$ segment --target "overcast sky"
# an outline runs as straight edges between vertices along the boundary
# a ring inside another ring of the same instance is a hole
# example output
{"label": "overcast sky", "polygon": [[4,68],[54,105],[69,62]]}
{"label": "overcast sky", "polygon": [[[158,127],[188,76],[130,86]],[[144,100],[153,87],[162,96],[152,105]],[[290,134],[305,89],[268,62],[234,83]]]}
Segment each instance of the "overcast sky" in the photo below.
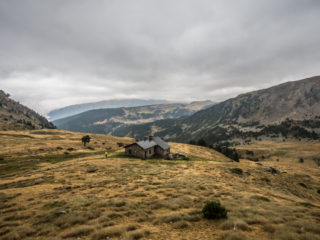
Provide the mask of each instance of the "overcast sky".
{"label": "overcast sky", "polygon": [[218,0],[30,0],[0,0],[0,88],[11,94],[13,98],[44,114],[52,109],[72,104],[100,100],[118,98],[132,98],[163,99],[181,101],[208,99],[215,101],[221,101],[238,94],[288,81],[300,79],[320,74],[320,0]]}

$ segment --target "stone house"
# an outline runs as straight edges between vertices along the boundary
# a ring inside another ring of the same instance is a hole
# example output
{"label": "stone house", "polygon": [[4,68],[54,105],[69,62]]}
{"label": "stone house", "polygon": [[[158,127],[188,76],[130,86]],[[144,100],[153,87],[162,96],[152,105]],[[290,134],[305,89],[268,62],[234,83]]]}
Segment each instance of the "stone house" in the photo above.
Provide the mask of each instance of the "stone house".
{"label": "stone house", "polygon": [[131,156],[136,157],[143,159],[145,159],[155,157],[159,157],[166,158],[170,152],[170,145],[169,145],[159,137],[158,137],[148,136],[150,137],[146,137],[143,141],[139,141],[126,146],[125,147],[125,152],[127,156]]}

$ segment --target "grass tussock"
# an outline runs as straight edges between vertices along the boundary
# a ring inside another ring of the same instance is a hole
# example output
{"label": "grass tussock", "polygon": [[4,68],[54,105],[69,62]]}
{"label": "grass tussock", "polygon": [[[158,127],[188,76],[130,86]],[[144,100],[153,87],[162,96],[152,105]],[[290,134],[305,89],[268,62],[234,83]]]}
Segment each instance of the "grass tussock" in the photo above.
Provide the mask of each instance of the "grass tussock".
{"label": "grass tussock", "polygon": [[92,240],[98,240],[107,239],[115,237],[120,237],[125,231],[123,227],[109,227],[104,229],[96,231],[92,236]]}
{"label": "grass tussock", "polygon": [[92,232],[94,231],[94,228],[89,226],[77,226],[79,227],[72,228],[67,230],[61,234],[62,238],[80,238],[86,236],[87,236]]}
{"label": "grass tussock", "polygon": [[228,232],[223,235],[223,239],[226,240],[244,240],[248,239],[245,234],[244,234],[240,231],[232,231]]}
{"label": "grass tussock", "polygon": [[123,238],[126,240],[137,240],[142,238],[145,237],[149,236],[150,232],[148,229],[138,229],[136,230],[135,230],[125,233]]}

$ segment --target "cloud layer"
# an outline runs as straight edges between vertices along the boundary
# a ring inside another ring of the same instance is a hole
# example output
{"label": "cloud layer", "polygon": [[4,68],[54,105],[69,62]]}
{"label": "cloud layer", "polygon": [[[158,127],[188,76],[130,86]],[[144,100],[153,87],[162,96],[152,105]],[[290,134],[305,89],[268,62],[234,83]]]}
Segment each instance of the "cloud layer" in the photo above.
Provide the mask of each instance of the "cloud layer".
{"label": "cloud layer", "polygon": [[43,113],[54,108],[76,103],[116,98],[150,98],[187,101],[200,99],[223,100],[241,93],[291,80],[295,80],[319,74],[320,64],[320,24],[320,2],[316,0],[264,0],[260,1],[250,0],[236,1],[214,0],[71,0],[23,0],[2,0],[0,4],[0,88],[11,93],[14,98]]}

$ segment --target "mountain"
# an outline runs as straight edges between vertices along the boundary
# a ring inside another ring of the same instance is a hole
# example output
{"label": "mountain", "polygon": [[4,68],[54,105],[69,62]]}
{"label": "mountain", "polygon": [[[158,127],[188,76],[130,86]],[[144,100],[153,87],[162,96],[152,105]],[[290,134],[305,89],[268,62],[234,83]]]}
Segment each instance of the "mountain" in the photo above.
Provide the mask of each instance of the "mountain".
{"label": "mountain", "polygon": [[11,99],[9,94],[6,94],[4,91],[0,90],[0,130],[13,130],[36,129],[40,129],[45,128],[52,129],[56,127],[51,123],[44,117],[40,115],[34,111],[23,105]]}
{"label": "mountain", "polygon": [[241,141],[252,138],[276,140],[281,141],[290,136],[298,138],[319,138],[320,130],[320,76],[310,78],[298,81],[288,82],[269,88],[242,94],[234,98],[229,99],[204,110],[199,111],[189,117],[178,119],[172,119],[156,121],[151,123],[135,125],[125,126],[118,128],[113,134],[117,136],[128,136],[141,138],[151,132],[168,140],[187,142],[191,140],[196,140],[203,139],[209,143],[214,143],[224,141]]}
{"label": "mountain", "polygon": [[71,116],[87,111],[96,109],[111,108],[132,107],[148,105],[162,104],[166,104],[170,102],[163,100],[156,100],[134,99],[116,99],[114,100],[108,100],[96,102],[80,104],[72,105],[65,107],[53,110],[48,113],[48,116],[51,121]]}
{"label": "mountain", "polygon": [[177,118],[190,115],[200,110],[210,106],[214,103],[208,100],[209,101],[199,101],[188,104],[177,103],[169,104],[164,104],[143,106],[126,108],[112,108],[91,110],[69,117],[53,121],[56,126],[61,129],[73,131],[97,133],[102,133],[113,134],[117,128],[127,126],[134,124],[146,123],[161,119],[168,119]]}

